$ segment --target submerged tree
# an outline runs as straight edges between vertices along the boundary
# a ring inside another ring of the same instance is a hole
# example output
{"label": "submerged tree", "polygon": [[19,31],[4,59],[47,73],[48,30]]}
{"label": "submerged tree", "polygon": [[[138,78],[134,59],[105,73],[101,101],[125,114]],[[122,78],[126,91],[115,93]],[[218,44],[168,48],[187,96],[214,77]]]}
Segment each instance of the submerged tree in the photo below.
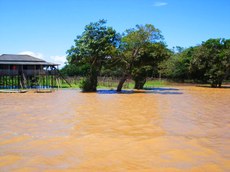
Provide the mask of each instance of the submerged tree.
{"label": "submerged tree", "polygon": [[85,26],[85,31],[74,40],[75,42],[75,46],[72,46],[70,50],[67,51],[68,55],[67,59],[70,64],[81,64],[85,65],[89,67],[86,72],[86,75],[82,82],[81,87],[84,92],[95,92],[97,87],[97,82],[98,84],[97,78],[100,72],[102,66],[105,61],[110,58],[113,53],[116,49],[119,40],[119,36],[113,28],[105,26],[106,22],[105,20],[99,20],[99,21]]}
{"label": "submerged tree", "polygon": [[144,85],[146,82],[146,78],[150,76],[152,77],[154,75],[160,75],[159,70],[160,63],[165,60],[169,58],[171,54],[171,51],[167,49],[165,44],[161,42],[157,42],[159,43],[150,43],[143,47],[143,50],[139,52],[141,53],[139,55],[134,62],[134,66],[132,70],[132,77],[135,82],[135,84],[134,88],[137,89],[143,89]]}
{"label": "submerged tree", "polygon": [[128,78],[131,78],[132,70],[134,69],[134,65],[140,56],[140,53],[143,52],[145,47],[151,43],[152,43],[163,40],[163,38],[161,34],[160,35],[160,30],[156,29],[153,25],[149,24],[147,24],[143,26],[137,25],[135,29],[130,29],[125,32],[125,34],[122,39],[120,49],[120,61],[119,65],[120,65],[123,71],[123,74],[121,78],[117,87],[117,92],[121,91],[124,83]]}

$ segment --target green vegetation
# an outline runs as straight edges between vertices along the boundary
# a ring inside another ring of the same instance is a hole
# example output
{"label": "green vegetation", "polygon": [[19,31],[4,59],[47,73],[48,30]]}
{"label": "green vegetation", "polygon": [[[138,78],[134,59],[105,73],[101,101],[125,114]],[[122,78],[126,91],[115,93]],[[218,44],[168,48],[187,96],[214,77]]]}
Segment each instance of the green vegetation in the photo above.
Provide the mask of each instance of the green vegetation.
{"label": "green vegetation", "polygon": [[[117,87],[117,91],[121,91],[124,88],[133,88],[140,89],[157,85],[155,81],[147,81],[147,78],[165,78],[179,82],[191,81],[194,83],[200,83],[209,84],[213,87],[221,87],[223,82],[230,79],[230,39],[210,39],[198,46],[186,48],[178,47],[172,50],[168,49],[160,30],[150,24],[142,25],[138,25],[134,28],[126,30],[123,34],[118,34],[113,28],[105,26],[107,21],[101,20],[87,25],[84,32],[75,39],[75,46],[73,46],[67,51],[68,55],[67,59],[68,63],[61,71],[63,75],[74,77],[78,76],[83,77],[80,83],[71,84],[75,87],[79,87],[86,92],[92,92],[96,91],[97,87],[102,88],[113,88]],[[110,77],[119,79],[108,81]],[[162,86],[162,82],[158,82],[158,86]],[[98,77],[105,78],[98,81]]]}
{"label": "green vegetation", "polygon": [[161,41],[163,38],[161,34],[160,35],[160,30],[156,29],[153,25],[149,24],[147,24],[143,26],[137,25],[136,28],[130,29],[125,32],[123,38],[122,36],[121,43],[119,49],[119,56],[118,58],[119,62],[119,66],[121,67],[122,71],[122,76],[117,87],[117,91],[121,91],[122,88],[125,81],[130,78],[133,78],[135,82],[135,87],[138,88],[142,88],[146,81],[147,73],[149,71],[152,69],[152,64],[147,62],[155,61],[152,52],[158,47],[153,44],[157,42],[157,41]]}
{"label": "green vegetation", "polygon": [[116,51],[116,44],[119,37],[115,30],[110,27],[105,27],[106,21],[101,19],[99,22],[91,23],[85,27],[85,31],[79,36],[75,40],[75,46],[72,46],[70,50],[68,50],[68,61],[70,64],[74,64],[83,68],[85,76],[80,85],[83,91],[88,92],[92,92],[96,91],[97,85],[98,83],[97,78],[99,74],[103,64],[107,62],[106,61],[112,54],[115,49]]}
{"label": "green vegetation", "polygon": [[223,81],[229,76],[230,70],[230,40],[220,39],[211,39],[201,44],[203,45],[199,46],[193,56],[192,66],[193,68],[192,69],[196,72],[200,72],[200,76],[201,74],[205,79],[206,80],[210,82],[212,87],[221,87]]}
{"label": "green vegetation", "polygon": [[178,53],[174,53],[168,60],[163,62],[162,67],[162,72],[165,77],[177,80],[183,81],[188,80],[192,80],[196,83],[209,83],[213,87],[221,87],[223,81],[229,79],[230,69],[230,40],[220,39],[210,39],[198,46],[185,49]]}
{"label": "green vegetation", "polygon": [[[102,89],[116,89],[117,85],[117,84],[119,81],[119,79],[117,78],[103,77],[102,79],[101,76],[98,80],[98,84],[97,88]],[[79,77],[73,78],[75,77],[69,77],[71,78],[67,78],[68,82],[70,83],[72,87],[69,86],[64,80],[60,80],[60,88],[74,88],[79,89],[82,81],[83,77]],[[160,87],[164,87],[171,84],[168,81],[164,80],[153,79],[149,79],[146,81],[145,88]],[[123,88],[128,89],[133,89],[135,85],[135,82],[132,80],[128,80],[124,83]]]}

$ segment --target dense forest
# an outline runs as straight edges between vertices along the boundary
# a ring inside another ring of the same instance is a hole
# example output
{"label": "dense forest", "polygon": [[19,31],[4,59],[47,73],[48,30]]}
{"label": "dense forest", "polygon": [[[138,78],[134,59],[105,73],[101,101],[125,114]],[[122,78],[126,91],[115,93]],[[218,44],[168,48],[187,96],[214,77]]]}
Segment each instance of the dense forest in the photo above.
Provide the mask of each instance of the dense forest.
{"label": "dense forest", "polygon": [[136,25],[135,28],[128,29],[122,34],[117,33],[112,27],[108,27],[105,20],[100,20],[85,26],[84,32],[76,37],[74,46],[67,50],[67,63],[61,70],[62,74],[69,76],[81,76],[84,78],[81,83],[81,89],[86,92],[93,92],[97,90],[98,76],[119,77],[120,79],[117,86],[117,92],[122,90],[123,85],[127,79],[132,79],[135,83],[135,89],[143,89],[147,77],[159,77],[166,78],[180,82],[188,81],[192,81],[196,83],[207,83],[211,85],[211,87],[221,87],[223,81],[229,79],[230,69],[230,39],[219,38],[217,39],[210,39],[194,47],[185,48],[181,47],[176,47],[172,49],[167,48],[167,44],[165,42],[160,30],[150,24],[142,25]]}

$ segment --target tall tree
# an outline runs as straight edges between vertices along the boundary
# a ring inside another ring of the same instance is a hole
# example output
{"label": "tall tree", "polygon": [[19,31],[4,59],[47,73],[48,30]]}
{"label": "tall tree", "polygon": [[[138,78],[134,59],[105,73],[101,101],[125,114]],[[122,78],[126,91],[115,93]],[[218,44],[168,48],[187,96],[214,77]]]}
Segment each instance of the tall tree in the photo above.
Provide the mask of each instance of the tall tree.
{"label": "tall tree", "polygon": [[223,80],[227,78],[229,76],[230,68],[230,40],[220,39],[210,39],[205,42],[204,41],[200,47],[199,47],[194,55],[193,62],[192,61],[194,68],[195,66],[197,70],[202,71],[204,72],[204,76],[210,83],[212,87],[221,87]]}
{"label": "tall tree", "polygon": [[165,44],[161,42],[157,42],[159,43],[152,43],[146,44],[146,45],[140,53],[140,54],[136,59],[134,63],[134,66],[132,70],[132,77],[135,82],[135,89],[143,89],[145,82],[146,84],[146,79],[148,76],[159,75],[159,66],[161,62],[169,58],[171,54],[171,50],[167,49]]}
{"label": "tall tree", "polygon": [[84,32],[75,39],[75,46],[73,46],[67,51],[68,55],[67,59],[69,63],[83,64],[89,66],[86,76],[82,82],[82,83],[81,87],[84,92],[95,92],[97,87],[97,82],[98,84],[97,78],[100,72],[102,66],[108,58],[110,58],[112,53],[114,52],[118,44],[119,40],[119,36],[116,32],[112,27],[108,27],[105,25],[107,21],[103,20],[99,20],[98,22],[90,23],[91,24],[85,26],[85,28]]}
{"label": "tall tree", "polygon": [[[161,65],[161,71],[164,76],[168,78],[170,78],[174,80],[184,82],[185,79],[192,79],[191,70],[191,62],[193,58],[194,52],[197,47],[191,47],[186,49],[179,47],[179,50],[174,51],[174,52],[168,60],[164,61]],[[194,75],[197,74],[198,77],[200,73],[197,72],[197,70],[193,70]]]}
{"label": "tall tree", "polygon": [[124,83],[128,78],[131,78],[132,69],[133,69],[135,61],[137,61],[137,59],[140,55],[140,53],[148,43],[153,43],[164,39],[160,33],[160,30],[156,29],[153,25],[149,24],[147,24],[143,26],[137,24],[136,28],[131,29],[127,30],[126,31],[122,39],[120,47],[120,66],[121,64],[123,70],[123,74],[121,78],[117,87],[117,92],[121,91]]}

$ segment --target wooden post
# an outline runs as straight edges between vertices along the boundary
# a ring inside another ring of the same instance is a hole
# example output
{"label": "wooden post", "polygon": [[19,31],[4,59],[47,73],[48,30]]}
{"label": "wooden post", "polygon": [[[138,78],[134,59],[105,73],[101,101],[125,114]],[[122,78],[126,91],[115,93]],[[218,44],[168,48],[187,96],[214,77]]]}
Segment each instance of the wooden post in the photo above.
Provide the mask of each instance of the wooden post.
{"label": "wooden post", "polygon": [[0,76],[0,89],[2,85],[2,76]]}
{"label": "wooden post", "polygon": [[6,76],[3,76],[3,86],[5,89],[6,80]]}
{"label": "wooden post", "polygon": [[6,75],[6,89],[8,86],[8,75]]}
{"label": "wooden post", "polygon": [[51,79],[52,79],[51,76],[53,75],[49,75],[49,87],[52,88]]}
{"label": "wooden post", "polygon": [[20,76],[18,72],[18,90],[20,87]]}
{"label": "wooden post", "polygon": [[56,81],[58,89],[59,89],[58,77],[57,79],[56,77]]}
{"label": "wooden post", "polygon": [[44,74],[42,77],[42,82],[43,80],[42,84],[43,82],[42,86],[43,88],[45,84],[44,81]]}
{"label": "wooden post", "polygon": [[53,89],[53,75],[51,75],[51,86]]}
{"label": "wooden post", "polygon": [[47,88],[47,66],[45,69],[45,85]]}
{"label": "wooden post", "polygon": [[13,88],[13,76],[11,76],[11,88]]}

